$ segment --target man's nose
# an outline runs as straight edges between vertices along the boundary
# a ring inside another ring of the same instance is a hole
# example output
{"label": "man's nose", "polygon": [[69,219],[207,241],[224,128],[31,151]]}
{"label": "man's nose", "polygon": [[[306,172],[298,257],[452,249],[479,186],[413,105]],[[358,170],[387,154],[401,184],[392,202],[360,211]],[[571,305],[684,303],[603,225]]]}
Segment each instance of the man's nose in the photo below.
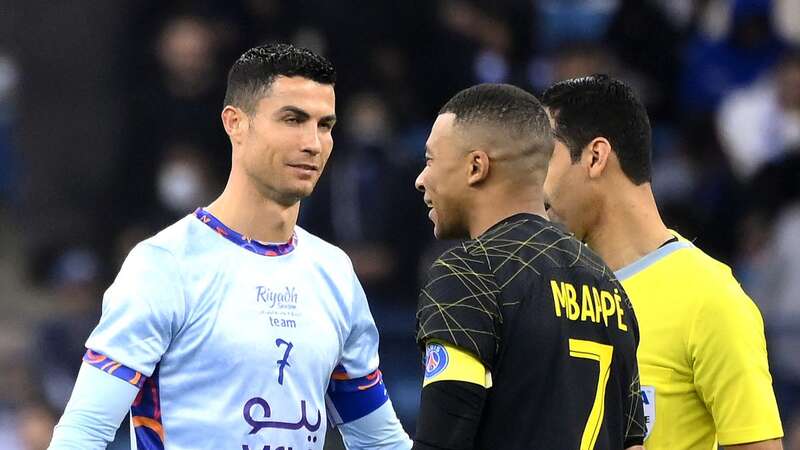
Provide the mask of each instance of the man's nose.
{"label": "man's nose", "polygon": [[303,151],[315,156],[321,153],[322,147],[320,136],[320,132],[316,126],[310,126],[306,132],[304,132]]}
{"label": "man's nose", "polygon": [[424,193],[425,191],[423,176],[425,172],[425,168],[417,177],[415,181],[415,188],[419,191]]}

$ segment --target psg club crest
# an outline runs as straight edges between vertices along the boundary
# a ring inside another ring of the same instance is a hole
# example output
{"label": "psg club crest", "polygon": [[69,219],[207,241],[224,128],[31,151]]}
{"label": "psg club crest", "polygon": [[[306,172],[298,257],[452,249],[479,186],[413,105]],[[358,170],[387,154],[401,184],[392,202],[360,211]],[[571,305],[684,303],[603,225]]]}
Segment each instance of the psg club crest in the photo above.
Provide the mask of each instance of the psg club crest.
{"label": "psg club crest", "polygon": [[443,372],[447,366],[449,361],[449,356],[445,347],[436,343],[428,344],[426,350],[425,373],[425,378],[430,379]]}
{"label": "psg club crest", "polygon": [[656,415],[655,403],[656,399],[655,390],[654,386],[641,386],[642,399],[646,429],[645,439],[647,439],[652,432],[654,426]]}

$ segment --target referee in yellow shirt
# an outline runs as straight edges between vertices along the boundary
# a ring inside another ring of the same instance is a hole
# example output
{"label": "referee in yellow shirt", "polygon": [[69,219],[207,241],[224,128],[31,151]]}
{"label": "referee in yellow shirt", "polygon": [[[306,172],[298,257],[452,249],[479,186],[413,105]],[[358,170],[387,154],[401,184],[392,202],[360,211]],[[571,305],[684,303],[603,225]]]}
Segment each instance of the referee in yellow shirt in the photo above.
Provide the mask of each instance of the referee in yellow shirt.
{"label": "referee in yellow shirt", "polygon": [[628,85],[601,74],[559,82],[541,96],[552,121],[556,143],[544,187],[549,218],[563,224],[607,262],[629,295],[639,322],[641,337],[638,356],[647,429],[646,450],[711,450],[722,444],[726,449],[781,450],[782,430],[768,366],[763,322],[759,311],[724,264],[712,258],[663,224],[651,190],[651,131],[647,113]]}

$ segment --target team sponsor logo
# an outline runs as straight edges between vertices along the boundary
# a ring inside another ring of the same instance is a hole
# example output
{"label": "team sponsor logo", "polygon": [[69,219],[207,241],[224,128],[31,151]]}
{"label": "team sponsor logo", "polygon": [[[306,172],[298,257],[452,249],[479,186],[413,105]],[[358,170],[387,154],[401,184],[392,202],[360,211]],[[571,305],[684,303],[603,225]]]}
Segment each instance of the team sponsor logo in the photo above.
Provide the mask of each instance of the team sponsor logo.
{"label": "team sponsor logo", "polygon": [[[267,430],[266,437],[270,437],[269,430],[274,429],[296,431],[303,434],[310,445],[315,445],[318,440],[317,434],[324,433],[324,428],[320,431],[322,420],[321,411],[317,409],[315,418],[313,411],[309,414],[306,400],[300,400],[300,412],[293,415],[299,415],[299,419],[281,420],[273,420],[272,415],[272,408],[264,398],[254,397],[247,401],[243,408],[243,416],[245,421],[251,428],[248,435],[256,435],[263,430]],[[263,445],[260,450],[291,450],[292,446]],[[242,450],[254,450],[259,447],[252,447],[248,444],[242,444]]]}
{"label": "team sponsor logo", "polygon": [[642,386],[641,389],[642,397],[642,401],[644,409],[644,414],[646,429],[645,439],[647,439],[651,433],[655,423],[656,415],[656,408],[655,401],[656,403],[655,387],[651,386]]}
{"label": "team sponsor logo", "polygon": [[280,289],[273,289],[263,286],[257,286],[257,290],[256,301],[260,303],[263,302],[271,309],[276,309],[293,310],[297,308],[298,295],[295,288],[287,286]]}
{"label": "team sponsor logo", "polygon": [[278,328],[296,328],[298,325],[298,320],[301,316],[298,300],[299,296],[297,290],[294,286],[287,286],[280,288],[272,288],[264,286],[256,286],[256,304],[260,313],[267,315],[270,326]]}
{"label": "team sponsor logo", "polygon": [[294,319],[291,319],[274,317],[270,316],[268,319],[271,326],[281,328],[296,328],[298,322]]}
{"label": "team sponsor logo", "polygon": [[449,357],[446,347],[436,343],[432,343],[427,345],[426,349],[425,378],[428,379],[435,377],[445,370],[449,361]]}

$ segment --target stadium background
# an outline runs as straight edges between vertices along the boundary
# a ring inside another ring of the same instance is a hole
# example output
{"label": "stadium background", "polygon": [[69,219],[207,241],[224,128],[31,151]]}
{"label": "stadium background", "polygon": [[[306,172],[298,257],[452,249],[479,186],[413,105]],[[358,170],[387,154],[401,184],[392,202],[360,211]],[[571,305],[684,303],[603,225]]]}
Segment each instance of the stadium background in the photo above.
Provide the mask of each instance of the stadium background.
{"label": "stadium background", "polygon": [[[800,66],[800,2],[793,0],[416,0],[400,2],[240,0],[230,1],[87,1],[2,0],[0,14],[0,449],[43,449],[67,399],[80,362],[83,341],[98,319],[101,296],[131,245],[213,198],[224,184],[230,152],[219,118],[227,68],[244,49],[271,40],[289,41],[325,53],[337,66],[338,125],[333,156],[314,196],[302,206],[300,224],[348,251],[367,291],[381,334],[382,369],[396,408],[409,432],[413,432],[421,374],[421,359],[413,341],[414,311],[420,275],[441,245],[433,242],[421,197],[411,186],[423,163],[423,144],[438,107],[457,90],[478,82],[512,82],[538,93],[556,79],[604,71],[632,83],[648,107],[654,132],[654,189],[667,223],[714,256],[728,263],[761,309],[765,319],[774,381],[791,449],[799,449],[800,377]],[[124,425],[114,449],[127,448]]]}

